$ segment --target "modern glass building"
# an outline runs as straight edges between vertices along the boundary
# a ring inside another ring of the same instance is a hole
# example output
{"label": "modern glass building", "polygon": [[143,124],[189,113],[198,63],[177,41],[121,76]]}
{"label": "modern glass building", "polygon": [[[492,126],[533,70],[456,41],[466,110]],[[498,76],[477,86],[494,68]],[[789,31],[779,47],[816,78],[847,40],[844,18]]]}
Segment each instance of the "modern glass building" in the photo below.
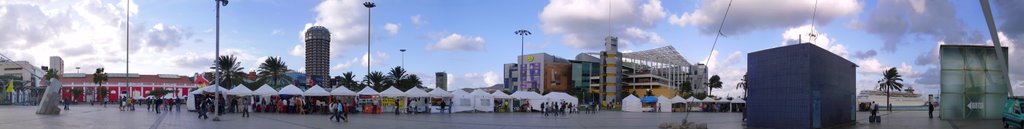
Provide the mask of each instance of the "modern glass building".
{"label": "modern glass building", "polygon": [[[996,54],[994,47],[990,46],[954,45],[940,45],[941,91],[940,113],[942,119],[1002,119],[1003,105],[1007,97],[1008,83],[1004,76],[1008,73],[1001,69]],[[1008,52],[1007,48],[1003,47],[1003,52]],[[1004,58],[1008,55],[1004,53]]]}
{"label": "modern glass building", "polygon": [[842,57],[809,43],[804,43],[757,51],[748,54],[748,70],[747,75],[748,87],[747,112],[748,116],[747,127],[756,128],[829,128],[846,124],[854,123],[855,115],[856,65]]}

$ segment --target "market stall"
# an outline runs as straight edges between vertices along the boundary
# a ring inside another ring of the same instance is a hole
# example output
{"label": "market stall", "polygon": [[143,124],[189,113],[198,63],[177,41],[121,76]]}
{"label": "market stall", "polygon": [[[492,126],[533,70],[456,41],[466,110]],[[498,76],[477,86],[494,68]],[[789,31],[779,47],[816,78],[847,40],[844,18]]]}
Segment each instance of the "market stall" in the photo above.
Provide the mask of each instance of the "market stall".
{"label": "market stall", "polygon": [[635,97],[637,96],[630,95],[622,99],[622,111],[629,112],[640,112],[642,111],[641,106],[642,104],[640,98]]}

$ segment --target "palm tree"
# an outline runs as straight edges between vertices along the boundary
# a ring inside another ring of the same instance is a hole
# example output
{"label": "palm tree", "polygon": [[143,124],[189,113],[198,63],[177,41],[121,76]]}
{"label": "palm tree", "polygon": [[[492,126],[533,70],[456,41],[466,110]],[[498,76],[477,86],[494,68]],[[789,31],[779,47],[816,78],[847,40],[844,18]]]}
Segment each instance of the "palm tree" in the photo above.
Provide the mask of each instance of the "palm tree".
{"label": "palm tree", "polygon": [[287,66],[280,57],[270,57],[260,64],[258,72],[259,80],[272,87],[282,87],[288,84],[294,80],[290,77],[285,74],[289,71]]}
{"label": "palm tree", "polygon": [[385,78],[388,78],[384,76],[384,74],[378,71],[374,71],[365,76],[363,81],[364,83],[365,84],[371,88],[378,91],[384,90],[387,87],[384,87],[385,84],[387,79]]}
{"label": "palm tree", "polygon": [[48,69],[46,74],[45,74],[43,78],[45,79],[43,80],[49,81],[51,79],[57,79],[59,80],[60,78],[56,72],[55,69]]}
{"label": "palm tree", "polygon": [[232,55],[224,55],[226,56],[221,56],[216,59],[214,64],[215,68],[221,72],[221,77],[219,78],[218,85],[223,86],[226,88],[231,88],[235,86],[244,82],[243,79],[245,75],[242,71],[244,67],[241,67],[240,62],[237,62],[237,58]]}
{"label": "palm tree", "polygon": [[[94,73],[92,80],[94,83],[98,85],[97,91],[98,95],[99,101],[106,101],[103,99],[107,98],[107,88],[102,86],[102,84],[108,81],[108,78],[104,68],[97,68],[95,72]],[[102,103],[102,104],[105,108],[106,103]]]}
{"label": "palm tree", "polygon": [[[355,88],[359,85],[357,81],[355,81],[355,75],[351,72],[347,72],[342,74],[340,82],[343,86],[350,89],[351,90],[356,90]],[[361,88],[358,89],[361,90]]]}
{"label": "palm tree", "polygon": [[679,94],[680,96],[684,95],[691,96],[692,88],[692,82],[688,81],[685,81],[681,83],[680,87],[681,87],[679,91],[680,92]]}
{"label": "palm tree", "polygon": [[407,78],[403,79],[401,83],[404,87],[400,87],[398,88],[402,90],[406,90],[406,91],[412,88],[422,86],[422,82],[418,76],[414,74],[412,74],[407,76],[405,77]]}
{"label": "palm tree", "polygon": [[74,97],[81,97],[83,95],[84,91],[83,89],[79,89],[75,88],[76,89],[70,89],[70,92],[73,98],[68,100],[68,102],[74,102],[72,101]]}
{"label": "palm tree", "polygon": [[903,84],[899,82],[903,80],[895,67],[892,68],[883,72],[883,79],[879,81],[879,86],[880,90],[884,90],[885,93],[886,91],[886,98],[887,108],[890,112],[892,111],[892,107],[890,103],[890,92],[891,90],[895,90],[902,91]]}
{"label": "palm tree", "polygon": [[109,90],[107,87],[102,87],[102,86],[98,88],[97,88],[96,92],[99,97],[100,101],[102,101],[101,106],[102,104],[105,108],[106,106],[106,99],[108,98]]}
{"label": "palm tree", "polygon": [[404,80],[406,76],[406,72],[402,67],[398,66],[393,68],[389,71],[387,78],[386,85],[387,86],[396,86],[396,88],[402,89],[407,87],[407,85],[403,85],[402,83]]}
{"label": "palm tree", "polygon": [[708,94],[710,94],[713,89],[718,88],[722,88],[722,86],[723,82],[721,82],[721,78],[717,75],[713,75],[709,80],[708,85]]}

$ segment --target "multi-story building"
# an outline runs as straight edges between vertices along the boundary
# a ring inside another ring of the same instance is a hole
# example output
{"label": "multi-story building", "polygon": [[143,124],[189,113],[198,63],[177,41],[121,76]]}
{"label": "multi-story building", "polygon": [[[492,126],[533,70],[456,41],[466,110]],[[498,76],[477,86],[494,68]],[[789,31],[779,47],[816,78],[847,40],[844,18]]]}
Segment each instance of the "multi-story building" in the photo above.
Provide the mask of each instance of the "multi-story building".
{"label": "multi-story building", "polygon": [[[188,76],[169,74],[143,75],[132,73],[127,74],[123,73],[107,73],[108,81],[101,84],[93,83],[93,74],[75,73],[65,73],[61,81],[63,85],[61,89],[62,98],[72,98],[73,101],[78,102],[107,101],[116,102],[119,98],[124,97],[140,98],[145,96],[151,91],[157,89],[162,89],[174,91],[171,96],[183,98],[188,95],[188,91],[198,88],[198,85],[193,83]],[[88,93],[93,93],[80,96],[72,96],[69,89],[82,89]],[[109,90],[107,96],[99,96],[96,92],[101,85]],[[126,78],[130,80],[131,87],[127,87]]]}
{"label": "multi-story building", "polygon": [[330,49],[330,40],[331,38],[329,30],[322,26],[313,26],[306,31],[305,36],[305,63],[306,73],[308,77],[319,83],[322,82],[326,82],[325,80],[329,79]]}
{"label": "multi-story building", "polygon": [[[626,53],[609,54],[607,53],[579,53],[574,60],[569,60],[543,53],[538,53],[521,56],[526,65],[522,66],[514,63],[504,64],[504,89],[509,91],[524,90],[534,90],[558,92],[569,92],[578,96],[582,94],[589,96],[597,97],[598,101],[608,102],[615,101],[627,94],[635,92],[646,97],[646,91],[651,90],[653,95],[671,97],[678,94],[683,83],[707,77],[706,68],[701,65],[692,66],[671,46],[648,50]],[[613,56],[622,61],[600,63]],[[607,70],[609,65],[613,67],[617,65],[623,65],[618,68]],[[693,85],[694,89],[706,89],[701,87],[702,85]],[[610,84],[601,82],[609,82],[606,80],[619,80]],[[699,67],[704,70],[695,70],[691,67]],[[603,54],[606,59],[600,59]],[[612,73],[602,71],[602,68]],[[694,90],[694,93],[703,91]]]}
{"label": "multi-story building", "polygon": [[435,87],[444,90],[448,90],[447,81],[448,80],[447,77],[448,76],[446,72],[436,72],[435,75]]}
{"label": "multi-story building", "polygon": [[53,69],[58,75],[59,76],[63,75],[65,69],[64,68],[64,63],[63,59],[59,56],[52,56],[49,58],[50,64],[49,69]]}
{"label": "multi-story building", "polygon": [[26,61],[14,61],[2,58],[0,58],[0,82],[3,82],[0,86],[5,88],[9,83],[13,81],[15,85],[14,91],[12,92],[0,92],[0,96],[4,96],[0,100],[0,104],[23,103],[30,103],[37,102],[39,95],[41,95],[43,89],[42,86],[44,71],[37,67]]}
{"label": "multi-story building", "polygon": [[699,63],[694,65],[693,65],[689,71],[690,75],[688,81],[690,79],[692,91],[691,89],[691,94],[701,94],[710,95],[710,93],[708,93],[708,83],[707,83],[709,79],[707,66],[704,64]]}

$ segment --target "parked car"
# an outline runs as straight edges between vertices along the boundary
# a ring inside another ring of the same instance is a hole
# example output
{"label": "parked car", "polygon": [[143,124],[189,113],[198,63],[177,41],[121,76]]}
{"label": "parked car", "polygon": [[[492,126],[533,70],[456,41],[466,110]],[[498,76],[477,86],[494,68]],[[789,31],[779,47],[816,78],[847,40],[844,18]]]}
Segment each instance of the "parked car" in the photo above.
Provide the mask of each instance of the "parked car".
{"label": "parked car", "polygon": [[1004,106],[1003,120],[1004,128],[1008,128],[1012,126],[1018,128],[1024,128],[1024,98],[1018,97],[1009,97],[1005,103]]}

